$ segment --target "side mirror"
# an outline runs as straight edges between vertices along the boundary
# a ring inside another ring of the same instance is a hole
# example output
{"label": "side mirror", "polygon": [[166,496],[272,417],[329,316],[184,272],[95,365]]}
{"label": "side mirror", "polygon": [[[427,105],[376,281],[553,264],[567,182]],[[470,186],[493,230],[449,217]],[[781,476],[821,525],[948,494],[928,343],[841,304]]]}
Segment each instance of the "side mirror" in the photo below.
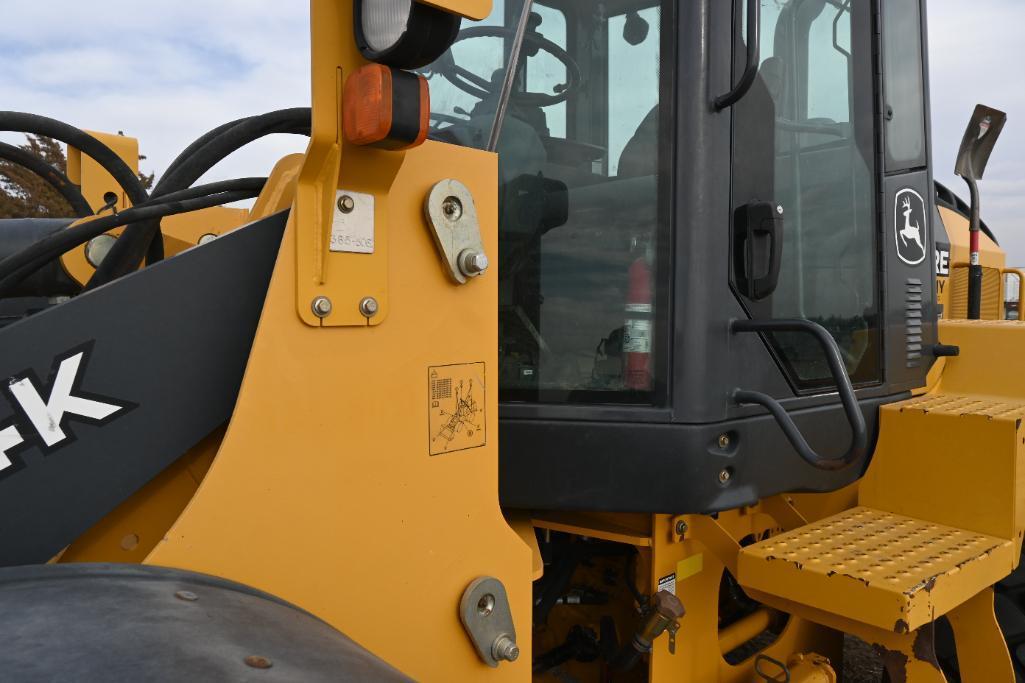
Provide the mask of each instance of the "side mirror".
{"label": "side mirror", "polygon": [[980,104],[976,106],[963,138],[956,162],[955,173],[965,179],[977,180],[982,179],[990,156],[1008,116],[1003,112]]}

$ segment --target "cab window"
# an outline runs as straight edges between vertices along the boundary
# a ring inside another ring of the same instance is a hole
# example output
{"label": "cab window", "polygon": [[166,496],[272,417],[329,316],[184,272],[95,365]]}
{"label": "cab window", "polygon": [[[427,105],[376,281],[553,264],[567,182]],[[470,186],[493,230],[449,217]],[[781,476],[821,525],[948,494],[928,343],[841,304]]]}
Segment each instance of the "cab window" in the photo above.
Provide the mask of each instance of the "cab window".
{"label": "cab window", "polygon": [[[666,185],[672,145],[658,144],[670,68],[664,62],[673,52],[660,5],[649,0],[605,4],[582,0],[545,0],[534,5],[498,147],[500,176],[499,349],[501,398],[505,401],[654,404],[662,400],[660,370],[666,363],[666,349],[659,345],[658,330],[665,326],[668,213]],[[493,58],[508,51],[522,4],[498,2],[485,27],[467,26],[450,52],[425,72],[431,80],[435,139],[481,147],[487,142],[506,62],[496,65]]]}

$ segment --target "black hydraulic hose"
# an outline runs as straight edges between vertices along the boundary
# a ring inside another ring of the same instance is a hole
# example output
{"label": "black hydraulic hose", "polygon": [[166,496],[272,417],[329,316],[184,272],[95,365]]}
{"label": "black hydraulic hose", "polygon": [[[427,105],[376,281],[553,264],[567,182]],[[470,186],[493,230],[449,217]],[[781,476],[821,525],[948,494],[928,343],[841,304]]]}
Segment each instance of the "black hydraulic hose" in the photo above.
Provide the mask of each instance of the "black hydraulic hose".
{"label": "black hydraulic hose", "polygon": [[218,126],[204,134],[195,140],[172,161],[164,171],[164,176],[174,173],[176,169],[197,151],[209,142],[229,129],[245,121],[251,117],[244,117]]}
{"label": "black hydraulic hose", "polygon": [[[248,121],[251,117],[245,117],[221,125],[206,133],[192,143],[176,157],[163,173],[165,177],[175,173],[180,166],[200,149],[220,136],[235,126]],[[285,126],[274,132],[282,134],[310,135],[311,122],[304,119],[297,121],[295,126]]]}
{"label": "black hydraulic hose", "polygon": [[0,158],[23,167],[36,175],[46,182],[68,202],[77,217],[88,217],[95,213],[83,196],[79,188],[62,172],[34,154],[16,146],[0,142]]}
{"label": "black hydraulic hose", "polygon": [[216,193],[184,200],[165,202],[158,201],[129,209],[118,214],[104,217],[58,232],[0,261],[0,298],[6,296],[11,289],[23,279],[61,254],[83,244],[98,235],[126,224],[194,211],[258,196],[260,190],[241,190]]}
{"label": "black hydraulic hose", "polygon": [[203,197],[225,192],[249,192],[256,196],[261,192],[267,181],[268,177],[248,177],[214,182],[159,196],[151,200],[148,204],[174,202]]}
{"label": "black hydraulic hose", "polygon": [[277,133],[292,133],[304,126],[308,129],[311,122],[312,113],[310,108],[294,108],[280,110],[257,116],[250,117],[218,134],[193,153],[172,172],[166,172],[154,190],[155,195],[188,187],[222,160],[239,149],[265,136]]}
{"label": "black hydraulic hose", "polygon": [[0,130],[45,136],[59,141],[76,148],[96,161],[111,175],[124,191],[134,205],[144,204],[149,196],[134,171],[112,150],[94,137],[75,127],[55,119],[27,113],[8,111],[0,111]]}
{"label": "black hydraulic hose", "polygon": [[[191,146],[194,150],[187,159],[173,162],[174,169],[164,175],[153,191],[154,198],[187,188],[223,159],[244,146],[265,136],[278,133],[309,135],[312,112],[310,108],[291,108],[248,118],[234,125],[226,124],[210,132]],[[134,270],[148,253],[150,262],[162,259],[162,240],[154,240],[159,231],[159,220],[130,226],[112,248],[87,285],[87,289],[101,285]],[[205,144],[197,144],[206,137]],[[156,251],[150,249],[151,243]]]}

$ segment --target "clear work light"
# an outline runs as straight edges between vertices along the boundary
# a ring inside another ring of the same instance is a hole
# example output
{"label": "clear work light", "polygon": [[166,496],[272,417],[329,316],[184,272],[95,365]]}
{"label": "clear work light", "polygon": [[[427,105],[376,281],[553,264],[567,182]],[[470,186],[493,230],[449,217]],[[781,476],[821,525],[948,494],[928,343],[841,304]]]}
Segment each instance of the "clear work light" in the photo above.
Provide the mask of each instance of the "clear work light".
{"label": "clear work light", "polygon": [[455,39],[459,30],[461,19],[458,15],[412,0],[358,0],[354,3],[356,42],[363,56],[370,61],[400,69],[410,69],[422,67],[434,61],[446,51]]}

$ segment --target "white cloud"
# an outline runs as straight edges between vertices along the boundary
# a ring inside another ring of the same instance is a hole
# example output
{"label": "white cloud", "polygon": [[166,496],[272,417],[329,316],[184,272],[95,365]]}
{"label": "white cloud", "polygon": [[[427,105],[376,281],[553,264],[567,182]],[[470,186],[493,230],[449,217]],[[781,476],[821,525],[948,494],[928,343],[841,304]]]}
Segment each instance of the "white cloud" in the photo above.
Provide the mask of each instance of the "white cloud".
{"label": "white cloud", "polygon": [[[309,103],[309,49],[308,2],[271,0],[105,0],[99,3],[76,0],[4,0],[0,34],[0,99],[3,107],[53,116],[85,128],[124,132],[140,139],[147,170],[162,170],[184,146],[208,129],[240,116]],[[1018,0],[929,0],[934,166],[937,179],[962,194],[965,185],[951,173],[962,130],[976,101],[1008,110],[1010,120],[983,182],[984,216],[1009,252],[1011,262],[1025,265],[1025,221],[1021,215],[1025,199],[1025,87],[1019,69],[1025,62],[1025,42],[1019,33],[1025,19],[1025,4]],[[304,140],[283,136],[259,142],[230,157],[207,176],[206,180],[266,173],[279,156],[304,149]]]}
{"label": "white cloud", "polygon": [[[0,98],[4,108],[48,115],[87,129],[124,132],[140,139],[144,170],[160,172],[190,142],[211,128],[244,115],[309,104],[309,20],[307,3],[246,0],[129,2],[122,0],[88,3],[72,0],[25,2],[5,0],[0,28]],[[279,157],[305,148],[305,140],[294,136],[273,136],[240,151],[215,168],[204,180],[266,174]]]}
{"label": "white cloud", "polygon": [[1025,85],[1020,69],[1025,62],[1025,44],[1019,31],[1025,17],[1025,4],[1017,0],[932,0],[928,2],[933,133],[934,172],[937,179],[967,199],[967,189],[962,180],[953,175],[954,162],[964,128],[976,103],[983,103],[1007,111],[1009,121],[993,154],[981,187],[983,217],[1008,253],[1009,265],[1025,265]]}

